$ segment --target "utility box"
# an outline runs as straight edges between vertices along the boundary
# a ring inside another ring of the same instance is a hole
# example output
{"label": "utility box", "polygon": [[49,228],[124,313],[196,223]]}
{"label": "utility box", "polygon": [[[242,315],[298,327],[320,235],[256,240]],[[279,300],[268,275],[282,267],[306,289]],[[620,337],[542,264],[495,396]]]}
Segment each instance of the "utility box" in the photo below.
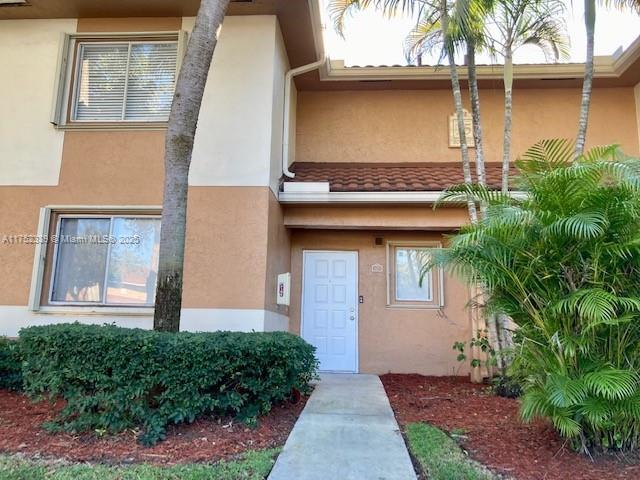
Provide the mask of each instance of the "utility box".
{"label": "utility box", "polygon": [[291,273],[284,273],[277,276],[277,288],[276,295],[277,299],[276,303],[279,305],[283,305],[290,306],[290,289]]}

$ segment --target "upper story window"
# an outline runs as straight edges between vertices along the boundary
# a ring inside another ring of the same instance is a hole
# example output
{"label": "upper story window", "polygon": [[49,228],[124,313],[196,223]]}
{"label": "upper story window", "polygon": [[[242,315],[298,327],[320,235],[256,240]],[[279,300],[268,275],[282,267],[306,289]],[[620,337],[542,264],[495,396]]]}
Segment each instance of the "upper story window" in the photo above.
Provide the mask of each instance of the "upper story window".
{"label": "upper story window", "polygon": [[162,34],[131,34],[127,36],[112,34],[78,34],[66,36],[62,48],[55,107],[52,123],[65,128],[105,125],[118,127],[129,127],[136,124],[142,126],[166,123],[170,112],[181,55],[181,47],[184,43],[184,35],[179,33]]}
{"label": "upper story window", "polygon": [[177,42],[81,42],[78,46],[74,94],[72,112],[72,121],[166,121],[170,111],[173,95],[176,75],[177,55]]}

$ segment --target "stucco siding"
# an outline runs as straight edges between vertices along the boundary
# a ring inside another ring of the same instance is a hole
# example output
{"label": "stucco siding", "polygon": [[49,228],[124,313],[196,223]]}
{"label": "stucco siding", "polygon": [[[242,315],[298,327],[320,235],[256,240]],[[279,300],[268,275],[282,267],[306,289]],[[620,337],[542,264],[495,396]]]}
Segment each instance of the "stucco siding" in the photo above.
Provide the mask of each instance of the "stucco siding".
{"label": "stucco siding", "polygon": [[[453,101],[449,90],[404,91],[380,91],[300,92],[298,98],[298,113],[296,160],[307,162],[443,162],[460,161],[460,150],[448,146],[448,118],[453,112]],[[513,110],[513,155],[514,159],[538,140],[546,138],[574,138],[576,134],[581,92],[576,89],[514,89]],[[597,88],[593,92],[587,145],[618,143],[630,154],[638,154],[639,148],[633,88]],[[487,90],[480,91],[486,161],[501,161],[503,125],[503,93],[501,89]],[[469,107],[465,93],[465,104]]]}
{"label": "stucco siding", "polygon": [[[192,167],[186,238],[182,329],[191,330],[261,330],[288,329],[287,310],[275,306],[275,275],[289,270],[289,245],[281,208],[275,196],[280,170],[284,76],[289,65],[275,16],[252,16],[226,18],[202,106]],[[164,130],[57,130],[49,123],[58,50],[62,33],[85,32],[123,32],[191,30],[193,18],[96,18],[77,21],[37,21],[1,22],[0,37],[12,40],[0,44],[0,53],[13,45],[23,58],[10,55],[12,74],[5,76],[3,82],[29,77],[23,90],[9,84],[0,94],[22,123],[10,124],[0,119],[0,182],[11,185],[0,188],[0,206],[12,215],[0,215],[0,236],[37,235],[40,208],[51,205],[100,206],[129,206],[156,207],[161,205],[164,176]],[[0,242],[0,273],[7,288],[0,289],[0,334],[15,334],[19,328],[33,324],[76,320],[95,323],[112,322],[125,326],[151,327],[152,318],[149,312],[116,314],[108,309],[100,314],[88,314],[68,309],[65,315],[28,311],[35,248],[33,244]],[[16,45],[16,41],[33,38],[33,45]],[[19,69],[27,61],[29,69]],[[40,95],[46,81],[47,92]]]}
{"label": "stucco siding", "polygon": [[636,125],[637,129],[638,141],[640,144],[640,83],[634,87],[635,113],[636,111]]}
{"label": "stucco siding", "polygon": [[0,20],[0,57],[2,61],[2,74],[0,78],[0,95],[2,110],[0,117],[0,185],[57,185],[59,176],[64,133],[53,128],[50,122],[55,84],[61,34],[75,32],[77,21],[73,19],[58,19],[54,20]]}
{"label": "stucco siding", "polygon": [[[190,175],[190,185],[201,186],[267,186],[271,183],[272,131],[274,100],[275,63],[277,46],[277,20],[275,16],[226,17],[221,29],[220,40],[215,52],[204,95],[198,123]],[[194,18],[184,18],[182,28],[187,31],[192,30]]]}
{"label": "stucco siding", "polygon": [[[455,341],[467,341],[471,336],[471,315],[465,306],[469,299],[468,288],[453,277],[444,276],[444,306],[443,310],[427,309],[393,308],[386,305],[387,280],[386,261],[386,247],[374,245],[375,232],[361,232],[314,230],[297,230],[292,233],[291,261],[292,265],[292,302],[290,310],[291,331],[300,334],[302,273],[303,250],[349,250],[358,252],[358,292],[363,298],[363,303],[359,305],[358,320],[359,324],[358,339],[360,372],[380,374],[389,372],[400,373],[418,373],[428,375],[448,375],[468,373],[468,368],[458,363],[452,346]],[[384,241],[442,241],[442,233],[399,232],[384,232]],[[382,272],[372,270],[373,264],[384,267]]]}
{"label": "stucco siding", "polygon": [[[201,332],[222,330],[229,331],[274,331],[287,329],[287,321],[276,314],[260,309],[209,309],[183,308],[181,314],[181,331]],[[0,306],[0,335],[11,337],[17,337],[20,329],[31,326],[73,322],[102,325],[109,322],[124,328],[130,328],[153,329],[153,317],[149,315],[86,315],[70,313],[65,315],[55,314],[43,314],[33,313],[23,306]]]}

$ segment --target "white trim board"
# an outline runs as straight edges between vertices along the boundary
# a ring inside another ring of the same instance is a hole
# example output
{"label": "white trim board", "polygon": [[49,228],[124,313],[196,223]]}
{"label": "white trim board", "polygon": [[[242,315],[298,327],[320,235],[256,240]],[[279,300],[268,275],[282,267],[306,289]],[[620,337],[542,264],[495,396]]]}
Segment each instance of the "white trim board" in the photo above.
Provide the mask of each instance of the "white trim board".
{"label": "white trim board", "polygon": [[[278,198],[280,202],[284,204],[317,203],[321,204],[332,203],[352,204],[369,203],[430,204],[438,202],[441,198],[444,192],[440,191],[369,192],[330,192],[308,191],[289,191],[280,192]],[[526,193],[514,191],[510,195],[515,199],[522,199],[526,198]],[[457,201],[443,200],[442,203],[453,204],[463,204],[464,202]]]}
{"label": "white trim board", "polygon": [[[209,332],[222,330],[247,332],[288,331],[289,317],[276,312],[260,309],[187,308],[186,308],[181,312],[181,331],[198,331]],[[88,314],[82,311],[76,312],[68,310],[55,312],[51,311],[37,313],[29,311],[28,306],[0,306],[0,336],[16,337],[20,329],[37,325],[48,325],[62,323],[103,324],[108,323],[127,328],[134,328],[151,329],[153,325],[153,315],[148,311],[139,315],[127,314]]]}

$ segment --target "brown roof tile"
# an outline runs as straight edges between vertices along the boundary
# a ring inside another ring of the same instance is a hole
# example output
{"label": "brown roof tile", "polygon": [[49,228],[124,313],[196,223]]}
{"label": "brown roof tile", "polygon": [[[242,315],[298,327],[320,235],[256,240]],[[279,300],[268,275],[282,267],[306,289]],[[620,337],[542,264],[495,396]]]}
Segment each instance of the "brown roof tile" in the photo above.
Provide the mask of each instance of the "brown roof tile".
{"label": "brown roof tile", "polygon": [[[284,182],[330,182],[330,191],[336,192],[371,191],[441,191],[453,185],[459,184],[464,182],[461,163],[440,162],[424,163],[331,163],[297,162],[291,166],[291,171],[295,172],[295,178],[291,179],[285,177]],[[485,168],[488,185],[494,188],[500,188],[501,182],[501,163],[486,163]],[[475,182],[475,165],[472,165],[473,177]],[[512,168],[512,176],[516,170]]]}

